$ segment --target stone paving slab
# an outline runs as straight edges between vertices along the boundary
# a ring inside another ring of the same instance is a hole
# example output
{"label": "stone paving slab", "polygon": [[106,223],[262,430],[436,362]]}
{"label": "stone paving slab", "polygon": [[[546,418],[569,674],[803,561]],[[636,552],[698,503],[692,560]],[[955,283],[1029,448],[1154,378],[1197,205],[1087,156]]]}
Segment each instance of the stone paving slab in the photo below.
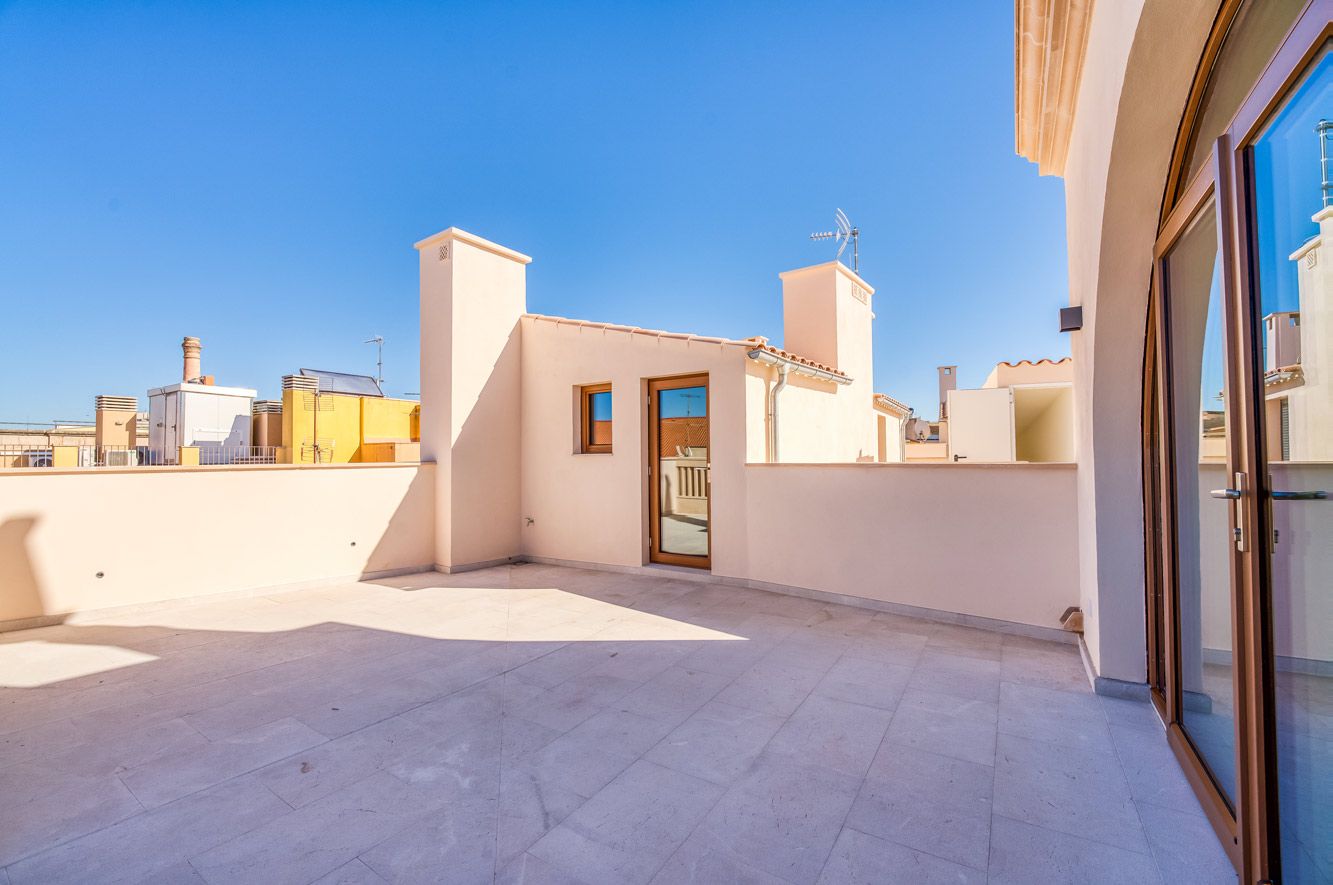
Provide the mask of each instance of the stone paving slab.
{"label": "stone paving slab", "polygon": [[378,883],[382,882],[763,883],[1232,882],[1235,878],[1146,705],[1092,695],[1075,647],[764,592],[657,577],[521,564],[450,576],[433,573],[240,598],[195,601],[0,636],[0,882]]}

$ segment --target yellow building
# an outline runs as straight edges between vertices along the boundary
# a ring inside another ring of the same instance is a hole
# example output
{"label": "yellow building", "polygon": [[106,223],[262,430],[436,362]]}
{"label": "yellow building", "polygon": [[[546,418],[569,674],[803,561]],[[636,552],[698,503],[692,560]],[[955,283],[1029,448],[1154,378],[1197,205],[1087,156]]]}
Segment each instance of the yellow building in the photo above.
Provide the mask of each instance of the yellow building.
{"label": "yellow building", "polygon": [[303,369],[300,374],[283,376],[280,460],[286,463],[333,463],[415,461],[420,459],[419,405],[418,401],[385,397],[376,381],[372,377]]}

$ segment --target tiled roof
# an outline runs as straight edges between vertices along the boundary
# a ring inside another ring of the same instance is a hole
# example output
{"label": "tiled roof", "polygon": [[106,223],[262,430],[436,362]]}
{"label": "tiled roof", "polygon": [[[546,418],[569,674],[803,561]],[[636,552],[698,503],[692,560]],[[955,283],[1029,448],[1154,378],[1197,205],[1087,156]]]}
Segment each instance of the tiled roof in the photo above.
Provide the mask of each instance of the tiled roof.
{"label": "tiled roof", "polygon": [[794,363],[816,369],[845,378],[846,374],[831,366],[798,355],[766,343],[763,339],[749,339],[751,349],[758,349]]}
{"label": "tiled roof", "polygon": [[681,416],[661,419],[658,426],[659,434],[658,441],[659,451],[665,456],[671,456],[691,447],[707,447],[709,443],[709,419],[704,416]]}
{"label": "tiled roof", "polygon": [[766,339],[757,336],[745,339],[734,339],[649,329],[545,315],[526,313],[523,317],[539,321],[590,329],[640,335],[661,339],[668,339],[744,347],[750,350],[761,350],[783,359],[842,377],[847,377],[844,373],[830,366],[789,352],[768,344]]}
{"label": "tiled roof", "polygon": [[657,338],[735,345],[753,346],[749,341],[641,328],[621,325],[530,313],[525,313],[524,318],[553,323],[557,325],[641,335]]}
{"label": "tiled roof", "polygon": [[872,396],[872,405],[876,407],[886,407],[890,410],[898,412],[902,414],[908,414],[912,412],[911,408],[905,404],[883,393],[874,393]]}
{"label": "tiled roof", "polygon": [[1044,364],[1059,365],[1071,361],[1072,357],[1065,357],[1058,360],[1054,360],[1047,358],[1043,358],[1033,361],[1025,359],[1015,362],[1005,361],[998,364],[1017,368],[1024,365],[1035,366]]}

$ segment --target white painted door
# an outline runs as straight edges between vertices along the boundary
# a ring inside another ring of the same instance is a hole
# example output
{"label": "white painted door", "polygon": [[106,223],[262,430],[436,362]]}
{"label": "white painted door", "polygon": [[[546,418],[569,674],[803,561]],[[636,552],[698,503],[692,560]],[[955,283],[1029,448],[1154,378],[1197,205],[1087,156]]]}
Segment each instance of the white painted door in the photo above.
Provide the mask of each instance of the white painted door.
{"label": "white painted door", "polygon": [[168,392],[164,399],[164,441],[165,457],[173,463],[177,455],[177,449],[181,445],[179,435],[180,405],[178,392]]}
{"label": "white painted door", "polygon": [[948,392],[948,436],[952,460],[975,462],[1011,462],[1015,459],[1013,398],[1010,388],[984,388],[967,390],[953,390]]}

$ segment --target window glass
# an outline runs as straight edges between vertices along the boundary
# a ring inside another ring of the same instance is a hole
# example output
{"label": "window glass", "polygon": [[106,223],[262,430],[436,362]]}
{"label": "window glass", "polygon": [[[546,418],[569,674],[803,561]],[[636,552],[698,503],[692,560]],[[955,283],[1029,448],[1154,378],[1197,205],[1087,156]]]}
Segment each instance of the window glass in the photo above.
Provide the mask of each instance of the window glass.
{"label": "window glass", "polygon": [[659,511],[659,546],[663,553],[704,556],[709,554],[709,505],[710,487],[708,450],[710,433],[707,390],[704,385],[661,390],[657,400]]}
{"label": "window glass", "polygon": [[1212,497],[1210,491],[1227,487],[1228,426],[1225,413],[1226,381],[1222,319],[1222,293],[1215,204],[1211,197],[1199,210],[1192,223],[1166,255],[1164,289],[1170,342],[1175,508],[1175,561],[1180,652],[1181,722],[1225,797],[1235,807],[1234,645],[1231,628],[1229,501]]}
{"label": "window glass", "polygon": [[610,452],[612,444],[612,393],[609,384],[583,388],[582,405],[582,422],[583,452]]}
{"label": "window glass", "polygon": [[592,445],[611,445],[612,411],[612,402],[611,391],[592,392],[589,397],[589,440]]}
{"label": "window glass", "polygon": [[1333,501],[1316,497],[1317,492],[1333,493],[1333,251],[1333,132],[1325,122],[1333,119],[1333,59],[1326,53],[1313,65],[1251,147],[1254,239],[1264,400],[1259,412],[1272,497],[1269,547],[1280,852],[1283,883],[1333,883],[1333,628]]}

